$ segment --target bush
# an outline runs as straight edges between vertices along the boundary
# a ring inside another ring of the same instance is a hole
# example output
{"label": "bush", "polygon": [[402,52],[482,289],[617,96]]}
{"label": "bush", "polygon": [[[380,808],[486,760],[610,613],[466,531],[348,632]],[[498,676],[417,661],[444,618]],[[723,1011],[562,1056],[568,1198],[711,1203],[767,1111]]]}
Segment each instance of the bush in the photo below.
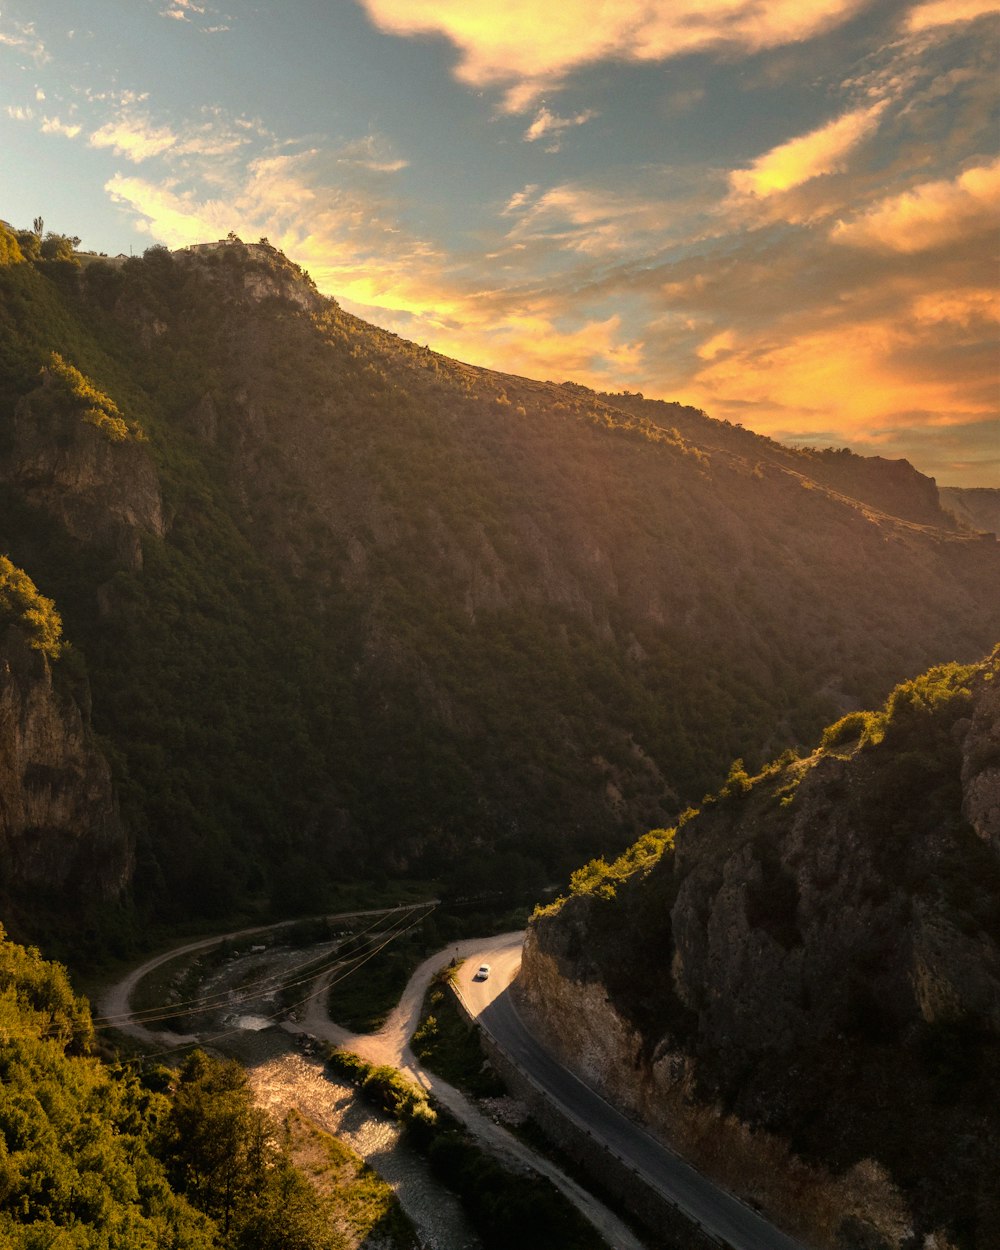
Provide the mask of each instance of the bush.
{"label": "bush", "polygon": [[0,556],[0,627],[15,625],[27,634],[30,646],[46,655],[50,660],[58,658],[62,648],[61,637],[62,623],[53,601],[40,594],[31,578],[22,570],[18,568],[5,556]]}

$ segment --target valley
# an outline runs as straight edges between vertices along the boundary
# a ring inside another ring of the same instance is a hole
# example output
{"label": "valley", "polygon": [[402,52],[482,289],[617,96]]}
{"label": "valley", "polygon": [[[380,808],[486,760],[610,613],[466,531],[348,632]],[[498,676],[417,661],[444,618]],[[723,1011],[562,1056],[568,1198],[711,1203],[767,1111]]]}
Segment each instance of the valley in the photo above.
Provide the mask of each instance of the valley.
{"label": "valley", "polygon": [[[944,489],[905,461],[782,444],[687,405],[508,374],[455,361],[356,318],[267,240],[149,249],[140,257],[24,256],[17,233],[0,224],[0,899],[9,936],[0,991],[11,1081],[0,1095],[0,1127],[24,1229],[55,1237],[78,1222],[82,1250],[114,1226],[122,1250],[171,1236],[182,1250],[313,1250],[333,1228],[346,1245],[505,1248],[697,1250],[991,1250],[1000,964],[998,841],[1000,562],[991,492]],[[411,1043],[442,965],[452,963],[464,1025],[533,1127],[518,1135],[416,1057]],[[88,1009],[58,967],[19,943],[35,943],[95,986],[132,967]],[[369,1223],[351,1226],[331,1177],[341,1169]],[[54,1131],[35,1089],[59,1089],[67,1126]],[[286,1195],[302,1235],[279,1230]],[[93,1131],[93,1151],[57,1153]],[[223,1122],[239,1128],[220,1161]],[[127,1164],[108,1143],[129,1135]]]}

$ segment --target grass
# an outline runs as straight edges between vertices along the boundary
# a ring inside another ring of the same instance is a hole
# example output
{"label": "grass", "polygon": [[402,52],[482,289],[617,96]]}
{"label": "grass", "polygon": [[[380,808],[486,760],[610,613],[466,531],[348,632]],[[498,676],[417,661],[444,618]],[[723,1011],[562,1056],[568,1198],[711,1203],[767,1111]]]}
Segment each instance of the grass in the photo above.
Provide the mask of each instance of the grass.
{"label": "grass", "polygon": [[[410,977],[422,960],[461,938],[484,936],[524,927],[529,913],[529,907],[479,908],[473,911],[463,904],[454,904],[451,908],[440,907],[420,925],[390,942],[384,950],[364,964],[361,972],[347,977],[331,987],[328,1002],[329,1014],[334,1021],[344,1027],[360,1033],[374,1032],[381,1026],[397,1003]],[[343,953],[349,955],[349,945]]]}
{"label": "grass", "polygon": [[330,1227],[331,1250],[352,1250],[375,1241],[394,1250],[413,1250],[419,1244],[413,1225],[403,1211],[390,1186],[352,1150],[293,1108],[284,1120],[285,1138],[292,1160],[323,1200]]}
{"label": "grass", "polygon": [[412,1050],[428,1069],[474,1098],[499,1097],[507,1093],[504,1084],[488,1064],[479,1043],[479,1029],[466,1022],[449,987],[447,971],[434,979],[425,996],[420,1023],[412,1039]]}
{"label": "grass", "polygon": [[[437,949],[436,945],[430,945],[419,928],[393,941],[388,947],[366,963],[355,973],[334,984],[329,992],[328,1007],[330,1016],[338,1024],[359,1033],[375,1032],[382,1025],[398,1001],[412,973],[425,957]],[[350,945],[344,947],[344,955],[349,955]]]}

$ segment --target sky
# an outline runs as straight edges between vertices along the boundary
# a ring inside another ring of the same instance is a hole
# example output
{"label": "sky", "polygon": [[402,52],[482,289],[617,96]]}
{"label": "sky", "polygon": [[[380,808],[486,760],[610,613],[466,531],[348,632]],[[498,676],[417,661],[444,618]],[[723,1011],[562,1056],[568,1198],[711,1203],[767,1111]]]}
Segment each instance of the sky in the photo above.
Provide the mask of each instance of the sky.
{"label": "sky", "polygon": [[82,249],[118,254],[222,238],[231,230],[250,242],[266,235],[351,312],[447,355],[512,373],[679,401],[790,443],[906,458],[944,485],[1000,485],[997,252],[1000,235],[997,100],[1000,6],[987,0],[336,0],[0,0],[0,217],[25,228],[40,214],[47,229],[82,237]]}

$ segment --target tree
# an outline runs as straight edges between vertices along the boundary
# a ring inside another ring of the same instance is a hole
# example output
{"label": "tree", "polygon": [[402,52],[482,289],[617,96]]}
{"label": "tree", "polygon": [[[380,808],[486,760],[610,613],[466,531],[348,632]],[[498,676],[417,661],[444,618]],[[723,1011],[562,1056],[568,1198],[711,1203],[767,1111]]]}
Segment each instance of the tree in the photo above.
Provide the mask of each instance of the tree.
{"label": "tree", "polygon": [[246,1072],[236,1061],[215,1062],[199,1050],[191,1055],[182,1068],[165,1129],[163,1150],[172,1181],[198,1207],[221,1222],[227,1234],[235,1215],[250,1208],[264,1189],[269,1161],[275,1150],[267,1115],[255,1105]]}
{"label": "tree", "polygon": [[79,243],[79,237],[73,238],[61,235],[50,231],[40,245],[40,254],[42,259],[50,261],[56,260],[61,261],[76,261],[74,250],[75,245]]}
{"label": "tree", "polygon": [[33,220],[33,224],[32,226],[34,234],[40,239],[42,237],[44,229],[44,219],[40,216],[36,216]]}

